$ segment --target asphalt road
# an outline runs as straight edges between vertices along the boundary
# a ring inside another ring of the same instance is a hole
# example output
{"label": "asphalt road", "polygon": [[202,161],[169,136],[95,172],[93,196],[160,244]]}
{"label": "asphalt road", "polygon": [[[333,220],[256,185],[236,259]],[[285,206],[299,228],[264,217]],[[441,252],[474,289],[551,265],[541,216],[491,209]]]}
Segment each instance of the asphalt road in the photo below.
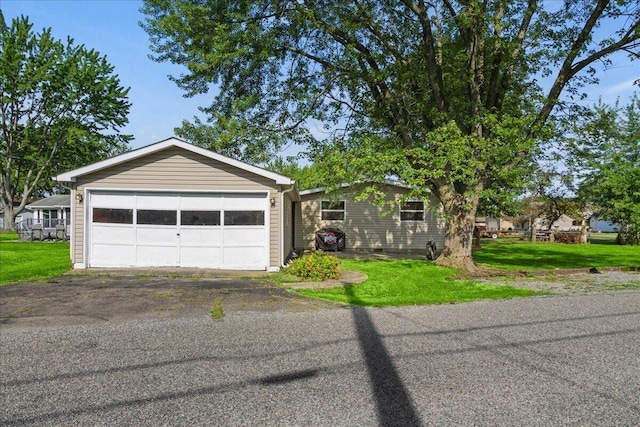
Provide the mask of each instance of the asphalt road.
{"label": "asphalt road", "polygon": [[354,426],[468,425],[489,426],[597,425],[636,426],[640,423],[640,291],[622,291],[608,293],[481,302],[437,306],[379,309],[345,308],[299,312],[233,312],[219,323],[206,316],[159,319],[139,319],[122,322],[21,330],[0,330],[0,426],[34,425],[265,426],[311,425]]}

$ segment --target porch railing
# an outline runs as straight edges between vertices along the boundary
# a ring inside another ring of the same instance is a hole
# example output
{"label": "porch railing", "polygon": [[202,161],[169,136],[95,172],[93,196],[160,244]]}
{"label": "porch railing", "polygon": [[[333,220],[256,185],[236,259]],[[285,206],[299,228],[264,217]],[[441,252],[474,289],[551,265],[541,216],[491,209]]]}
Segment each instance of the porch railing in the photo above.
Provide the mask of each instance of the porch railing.
{"label": "porch railing", "polygon": [[[41,219],[33,218],[29,218],[16,223],[16,230],[19,234],[21,238],[31,240],[34,236],[33,228],[35,224],[37,230],[37,234],[44,237],[38,237],[38,241],[45,237],[52,238],[65,239],[69,237],[70,219],[48,218]],[[59,236],[61,230],[63,230],[64,237]]]}

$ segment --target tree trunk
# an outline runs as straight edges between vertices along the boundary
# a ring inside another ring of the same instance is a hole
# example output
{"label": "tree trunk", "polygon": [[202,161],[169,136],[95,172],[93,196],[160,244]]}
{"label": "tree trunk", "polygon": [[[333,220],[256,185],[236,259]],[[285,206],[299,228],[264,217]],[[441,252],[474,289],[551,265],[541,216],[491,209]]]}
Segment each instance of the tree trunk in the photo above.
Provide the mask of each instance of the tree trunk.
{"label": "tree trunk", "polygon": [[7,206],[3,200],[4,209],[3,210],[3,230],[8,231],[15,231],[15,213],[11,203]]}
{"label": "tree trunk", "polygon": [[536,232],[535,219],[537,218],[531,217],[530,222],[530,241],[531,243],[535,243],[536,241]]}
{"label": "tree trunk", "polygon": [[444,248],[441,254],[435,261],[438,265],[457,268],[466,272],[474,272],[479,270],[472,257],[473,233],[475,222],[475,215],[478,203],[474,201],[472,211],[467,211],[457,208],[458,212],[446,212],[446,228],[444,244]]}
{"label": "tree trunk", "polygon": [[585,219],[583,219],[581,225],[580,244],[585,244],[589,243],[589,236],[587,223]]}

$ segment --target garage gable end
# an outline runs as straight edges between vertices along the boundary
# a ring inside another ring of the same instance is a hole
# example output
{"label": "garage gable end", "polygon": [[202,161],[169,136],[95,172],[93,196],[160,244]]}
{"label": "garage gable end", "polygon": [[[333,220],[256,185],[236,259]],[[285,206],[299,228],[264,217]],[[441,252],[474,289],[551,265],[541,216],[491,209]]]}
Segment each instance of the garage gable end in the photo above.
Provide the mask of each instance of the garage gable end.
{"label": "garage gable end", "polygon": [[91,174],[120,165],[138,160],[138,161],[147,156],[172,148],[178,148],[221,163],[248,173],[256,175],[272,181],[276,184],[281,185],[293,185],[294,181],[289,178],[266,170],[216,153],[193,145],[176,138],[169,138],[169,139],[134,150],[127,152],[123,154],[70,171],[61,174],[53,178],[57,182],[76,182],[79,177]]}

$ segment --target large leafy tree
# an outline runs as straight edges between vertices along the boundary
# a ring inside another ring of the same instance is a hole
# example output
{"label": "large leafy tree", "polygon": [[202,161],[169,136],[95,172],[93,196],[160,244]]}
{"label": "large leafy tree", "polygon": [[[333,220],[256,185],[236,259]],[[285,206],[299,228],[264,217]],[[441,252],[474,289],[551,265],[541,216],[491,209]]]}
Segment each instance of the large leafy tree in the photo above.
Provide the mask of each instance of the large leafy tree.
{"label": "large leafy tree", "polygon": [[324,187],[329,179],[329,172],[323,164],[319,163],[300,166],[295,158],[288,157],[286,159],[281,156],[277,156],[265,165],[266,169],[291,178],[295,180],[300,190],[306,190],[316,188]]}
{"label": "large leafy tree", "polygon": [[[241,136],[257,132],[263,136],[259,143],[281,144],[287,139],[309,145],[309,153],[333,168],[330,179],[370,183],[362,187],[362,193],[380,201],[381,189],[374,184],[390,177],[401,179],[414,189],[412,196],[430,196],[439,200],[446,219],[445,248],[438,262],[473,270],[471,243],[475,213],[482,198],[500,200],[500,193],[523,183],[523,174],[530,169],[537,141],[546,135],[549,119],[561,101],[561,94],[580,96],[580,87],[596,81],[592,63],[607,63],[610,54],[623,50],[637,56],[636,44],[640,34],[640,9],[636,1],[568,0],[562,3],[537,0],[365,0],[351,1],[295,0],[241,0],[235,1],[145,0],[143,26],[150,35],[155,59],[186,65],[188,72],[173,79],[189,95],[207,92],[213,85],[218,91],[212,104],[204,109],[215,128],[243,130]],[[317,120],[334,131],[331,137],[316,141],[306,129]],[[603,39],[595,39],[596,28],[605,24],[612,28]],[[549,83],[545,92],[537,82],[543,78]],[[239,143],[251,147],[251,140],[241,139]]]}
{"label": "large leafy tree", "polygon": [[[72,38],[64,42],[52,38],[50,28],[36,34],[26,16],[13,20],[10,26],[0,25],[0,118],[2,129],[0,137],[0,199],[4,208],[4,228],[12,228],[15,214],[23,209],[31,195],[51,191],[53,184],[50,176],[109,156],[125,149],[130,136],[119,134],[117,129],[126,124],[130,104],[127,100],[127,90],[120,86],[119,78],[113,73],[114,69],[98,52],[74,44]],[[20,204],[12,206],[16,199]]]}
{"label": "large leafy tree", "polygon": [[597,104],[576,123],[573,130],[575,137],[570,140],[570,169],[577,179],[578,193],[584,201],[590,203],[598,216],[623,226],[623,234],[626,242],[640,245],[640,99],[636,93],[625,107],[605,105],[601,103]]}

